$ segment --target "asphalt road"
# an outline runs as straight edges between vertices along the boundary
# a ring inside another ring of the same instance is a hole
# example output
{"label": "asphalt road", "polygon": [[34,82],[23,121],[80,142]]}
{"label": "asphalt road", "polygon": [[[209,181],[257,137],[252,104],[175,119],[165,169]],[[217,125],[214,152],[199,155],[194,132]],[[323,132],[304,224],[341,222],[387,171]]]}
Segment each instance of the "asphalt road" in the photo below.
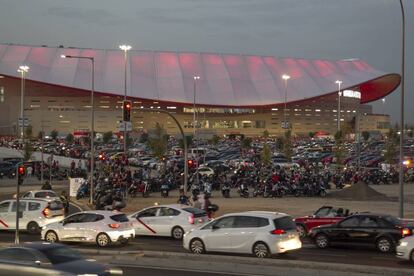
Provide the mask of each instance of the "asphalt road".
{"label": "asphalt road", "polygon": [[251,274],[229,274],[218,272],[206,272],[198,270],[194,270],[188,269],[188,270],[165,268],[150,267],[140,266],[126,266],[120,265],[122,266],[117,266],[123,270],[123,275],[126,276],[144,275],[149,276],[164,276],[168,274],[170,276],[195,276],[193,275],[202,276],[213,276],[217,275],[226,276],[242,275],[249,276],[255,276]]}

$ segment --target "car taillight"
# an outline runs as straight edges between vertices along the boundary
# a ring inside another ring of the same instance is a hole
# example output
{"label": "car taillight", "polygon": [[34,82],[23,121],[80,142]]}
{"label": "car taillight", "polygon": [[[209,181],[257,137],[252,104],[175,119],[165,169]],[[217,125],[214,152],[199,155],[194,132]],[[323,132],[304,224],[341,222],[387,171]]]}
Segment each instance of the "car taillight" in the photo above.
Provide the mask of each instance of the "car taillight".
{"label": "car taillight", "polygon": [[108,225],[110,228],[116,229],[120,227],[120,224],[116,223],[113,223]]}
{"label": "car taillight", "polygon": [[401,231],[402,236],[404,237],[410,235],[411,235],[411,233],[410,229],[406,228],[403,228]]}
{"label": "car taillight", "polygon": [[286,233],[286,231],[282,229],[276,229],[272,231],[271,230],[271,234],[277,235],[281,235]]}
{"label": "car taillight", "polygon": [[188,218],[188,220],[190,224],[194,224],[195,222],[194,214],[191,214]]}
{"label": "car taillight", "polygon": [[45,218],[48,218],[50,214],[50,210],[47,208],[46,208],[42,211],[42,215],[43,214]]}

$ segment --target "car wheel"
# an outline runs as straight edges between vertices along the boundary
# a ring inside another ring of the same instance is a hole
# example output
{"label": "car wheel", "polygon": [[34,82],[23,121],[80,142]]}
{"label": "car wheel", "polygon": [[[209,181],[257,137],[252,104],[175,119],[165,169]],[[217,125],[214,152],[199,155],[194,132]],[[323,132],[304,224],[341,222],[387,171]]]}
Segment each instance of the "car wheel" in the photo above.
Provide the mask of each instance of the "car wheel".
{"label": "car wheel", "polygon": [[199,239],[194,239],[190,242],[190,246],[189,247],[191,252],[195,254],[204,254],[205,252],[205,247],[203,242]]}
{"label": "car wheel", "polygon": [[109,236],[105,233],[101,233],[97,235],[96,242],[99,247],[105,247],[109,245],[110,244],[110,240]]}
{"label": "car wheel", "polygon": [[171,234],[172,232],[172,237],[177,240],[181,240],[183,239],[184,231],[182,228],[177,226],[173,228]]}
{"label": "car wheel", "polygon": [[253,255],[259,258],[266,258],[270,257],[270,252],[268,247],[265,243],[261,242],[257,242],[253,247]]}
{"label": "car wheel", "polygon": [[318,234],[315,239],[315,242],[318,248],[324,249],[328,247],[329,245],[329,239],[327,235],[323,234]]}
{"label": "car wheel", "polygon": [[35,222],[30,222],[27,226],[27,230],[29,233],[30,234],[36,234],[40,233],[40,229],[39,225]]}
{"label": "car wheel", "polygon": [[410,261],[413,262],[414,262],[414,249],[413,249],[410,254]]}
{"label": "car wheel", "polygon": [[304,225],[300,224],[297,224],[296,227],[296,229],[298,233],[300,238],[302,239],[306,237],[307,235],[307,231]]}
{"label": "car wheel", "polygon": [[48,243],[52,243],[59,242],[59,239],[56,233],[57,232],[52,231],[48,231],[45,235],[45,241],[50,242]]}
{"label": "car wheel", "polygon": [[378,250],[383,253],[386,253],[390,252],[393,248],[393,244],[391,240],[389,238],[385,237],[381,237],[377,240],[376,245]]}

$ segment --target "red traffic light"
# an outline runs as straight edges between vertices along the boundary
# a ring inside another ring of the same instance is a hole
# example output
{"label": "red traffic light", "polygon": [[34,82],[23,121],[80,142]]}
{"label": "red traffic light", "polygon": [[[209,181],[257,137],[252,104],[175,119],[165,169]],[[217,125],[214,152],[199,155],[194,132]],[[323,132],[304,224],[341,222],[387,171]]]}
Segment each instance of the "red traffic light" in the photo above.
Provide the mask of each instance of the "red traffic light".
{"label": "red traffic light", "polygon": [[25,175],[25,167],[23,166],[19,166],[18,169],[18,174],[21,175]]}
{"label": "red traffic light", "polygon": [[131,104],[130,103],[126,103],[125,108],[129,110],[131,109]]}
{"label": "red traffic light", "polygon": [[100,155],[98,156],[100,160],[104,160],[105,158],[106,157],[102,154],[98,154]]}

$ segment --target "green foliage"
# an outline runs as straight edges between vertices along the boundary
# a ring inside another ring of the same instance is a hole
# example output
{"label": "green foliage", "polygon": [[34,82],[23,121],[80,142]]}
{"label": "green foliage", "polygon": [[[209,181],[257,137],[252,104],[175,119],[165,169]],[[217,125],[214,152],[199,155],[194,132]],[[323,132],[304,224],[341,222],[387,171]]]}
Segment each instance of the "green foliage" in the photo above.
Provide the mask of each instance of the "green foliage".
{"label": "green foliage", "polygon": [[67,133],[66,140],[67,143],[72,143],[74,139],[74,137],[70,132],[68,135]]}
{"label": "green foliage", "polygon": [[271,152],[270,148],[268,144],[264,144],[263,149],[261,155],[261,159],[262,163],[266,166],[270,165],[271,161]]}
{"label": "green foliage", "polygon": [[[191,135],[187,135],[185,136],[187,144],[187,148],[190,148],[193,143],[193,136]],[[178,140],[178,144],[180,148],[184,149],[184,142],[182,138]]]}
{"label": "green foliage", "polygon": [[334,150],[334,155],[336,159],[336,164],[339,165],[337,166],[342,165],[345,154],[344,139],[345,137],[344,132],[341,128],[341,130],[336,132],[334,136],[336,146]]}
{"label": "green foliage", "polygon": [[308,135],[309,138],[314,138],[316,134],[315,132],[309,132]]}
{"label": "green foliage", "polygon": [[251,147],[252,139],[249,137],[243,137],[241,141],[241,147],[244,149],[250,149]]}
{"label": "green foliage", "polygon": [[267,139],[269,136],[269,132],[267,129],[263,131],[263,136],[262,134],[263,138]]}
{"label": "green foliage", "polygon": [[152,137],[149,137],[148,144],[154,155],[161,160],[162,158],[165,154],[167,150],[168,141],[168,137],[169,137],[166,133],[165,129],[157,122]]}
{"label": "green foliage", "polygon": [[111,140],[113,135],[112,131],[107,131],[109,132],[105,132],[102,137],[103,142],[104,144],[108,144]]}
{"label": "green foliage", "polygon": [[279,137],[276,138],[276,146],[279,151],[283,149],[284,145],[284,138],[279,136]]}
{"label": "green foliage", "polygon": [[30,142],[25,142],[24,149],[24,160],[27,161],[31,159],[32,154],[34,151],[33,147]]}
{"label": "green foliage", "polygon": [[220,142],[221,138],[217,135],[213,135],[212,140],[211,138],[211,143],[214,145],[216,145]]}
{"label": "green foliage", "polygon": [[291,130],[286,130],[288,131],[285,131],[283,142],[283,152],[285,156],[288,160],[289,161],[291,161],[292,154],[293,152],[292,147],[292,143]]}
{"label": "green foliage", "polygon": [[363,131],[362,134],[362,136],[365,142],[367,142],[368,141],[370,137],[370,133],[367,131]]}
{"label": "green foliage", "polygon": [[37,136],[39,140],[43,139],[44,135],[44,132],[43,131],[39,131]]}
{"label": "green foliage", "polygon": [[143,132],[145,133],[142,133],[139,139],[139,142],[142,143],[147,143],[148,141],[148,137],[149,137],[147,132]]}
{"label": "green foliage", "polygon": [[50,134],[51,138],[54,140],[56,140],[58,136],[58,131],[56,130],[52,130]]}
{"label": "green foliage", "polygon": [[397,149],[398,141],[399,137],[397,133],[397,130],[395,129],[390,128],[388,133],[386,142],[385,146],[385,150],[384,157],[385,161],[389,164],[394,164],[395,162],[395,160],[394,160],[397,154]]}
{"label": "green foliage", "polygon": [[26,137],[30,138],[30,136],[31,138],[33,133],[33,129],[32,125],[28,125],[25,129],[25,133]]}

